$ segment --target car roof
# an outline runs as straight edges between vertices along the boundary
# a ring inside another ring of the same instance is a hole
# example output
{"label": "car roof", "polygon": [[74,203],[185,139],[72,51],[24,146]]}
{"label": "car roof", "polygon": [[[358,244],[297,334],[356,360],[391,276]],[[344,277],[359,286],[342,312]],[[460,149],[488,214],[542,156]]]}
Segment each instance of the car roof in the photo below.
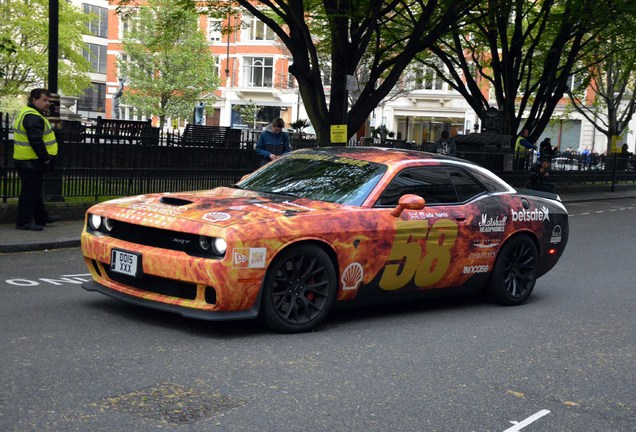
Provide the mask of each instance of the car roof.
{"label": "car roof", "polygon": [[472,162],[439,154],[413,150],[377,147],[357,147],[334,146],[330,147],[311,148],[311,151],[329,154],[333,156],[337,156],[348,157],[372,162],[392,165],[404,162],[423,161],[427,160],[432,162],[451,161],[460,162],[464,164],[475,166]]}
{"label": "car roof", "polygon": [[460,166],[467,168],[474,173],[478,172],[499,184],[502,189],[512,193],[516,191],[513,188],[499,177],[487,169],[475,163],[459,158],[438,154],[413,150],[375,147],[356,147],[335,146],[307,149],[306,151],[316,152],[333,156],[346,157],[356,159],[369,161],[375,163],[389,165],[388,175],[390,176],[394,173],[413,164],[422,165],[438,166],[442,163],[446,163],[447,165]]}

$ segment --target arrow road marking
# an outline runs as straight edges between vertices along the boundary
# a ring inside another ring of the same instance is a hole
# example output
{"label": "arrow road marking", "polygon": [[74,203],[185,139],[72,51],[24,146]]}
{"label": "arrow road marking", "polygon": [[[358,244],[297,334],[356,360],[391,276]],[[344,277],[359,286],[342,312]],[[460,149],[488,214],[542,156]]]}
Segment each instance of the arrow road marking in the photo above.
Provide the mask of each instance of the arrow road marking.
{"label": "arrow road marking", "polygon": [[520,422],[511,421],[514,425],[503,432],[515,432],[519,431],[530,424],[542,417],[550,413],[550,411],[545,409],[536,413]]}

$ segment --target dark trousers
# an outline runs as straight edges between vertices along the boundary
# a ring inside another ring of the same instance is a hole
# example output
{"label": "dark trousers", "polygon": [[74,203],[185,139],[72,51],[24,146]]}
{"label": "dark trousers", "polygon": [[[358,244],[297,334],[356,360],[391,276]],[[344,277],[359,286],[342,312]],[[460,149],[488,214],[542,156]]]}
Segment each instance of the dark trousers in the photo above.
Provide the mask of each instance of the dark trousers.
{"label": "dark trousers", "polygon": [[48,215],[45,209],[43,198],[43,178],[44,172],[37,170],[28,170],[18,169],[18,173],[21,180],[21,191],[18,204],[18,213],[16,223],[20,225],[28,224],[34,221],[37,225],[45,225]]}

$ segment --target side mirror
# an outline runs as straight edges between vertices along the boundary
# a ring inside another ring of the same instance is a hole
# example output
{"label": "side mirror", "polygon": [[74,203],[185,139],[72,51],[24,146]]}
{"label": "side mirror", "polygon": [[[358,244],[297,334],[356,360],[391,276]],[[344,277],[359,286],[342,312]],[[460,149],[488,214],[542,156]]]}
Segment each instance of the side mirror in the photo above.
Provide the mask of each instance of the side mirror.
{"label": "side mirror", "polygon": [[424,198],[416,195],[411,194],[407,194],[400,197],[398,205],[391,213],[391,215],[398,218],[405,209],[412,210],[422,210],[425,206],[425,202]]}

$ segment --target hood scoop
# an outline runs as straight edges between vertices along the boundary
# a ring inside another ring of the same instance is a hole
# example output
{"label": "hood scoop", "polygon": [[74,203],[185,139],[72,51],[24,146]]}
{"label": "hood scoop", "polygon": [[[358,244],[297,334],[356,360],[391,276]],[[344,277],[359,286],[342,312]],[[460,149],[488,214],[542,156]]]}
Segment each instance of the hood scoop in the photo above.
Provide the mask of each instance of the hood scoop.
{"label": "hood scoop", "polygon": [[175,206],[183,206],[188,205],[193,203],[193,201],[188,200],[174,197],[164,196],[162,197],[161,197],[159,201],[163,204]]}

